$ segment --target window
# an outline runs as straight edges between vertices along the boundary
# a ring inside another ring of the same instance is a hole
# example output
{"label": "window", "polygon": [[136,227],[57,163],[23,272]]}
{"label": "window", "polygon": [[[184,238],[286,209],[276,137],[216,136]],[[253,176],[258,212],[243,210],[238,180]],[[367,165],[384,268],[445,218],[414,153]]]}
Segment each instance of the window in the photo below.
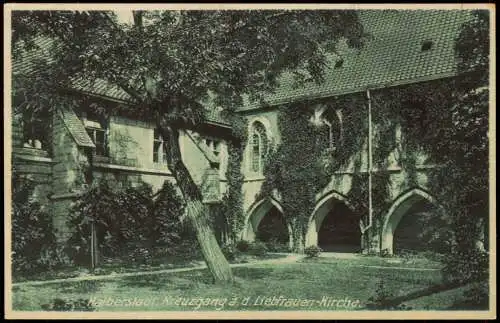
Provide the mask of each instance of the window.
{"label": "window", "polygon": [[98,156],[107,156],[106,134],[106,130],[92,127],[86,127],[87,132],[90,137],[95,145],[96,149],[95,154]]}
{"label": "window", "polygon": [[107,140],[108,142],[107,129],[107,123],[97,116],[89,113],[84,115],[84,125],[87,132],[89,136],[95,145],[96,146],[95,155],[100,156],[108,157],[108,147]]}
{"label": "window", "polygon": [[209,139],[205,139],[205,143],[210,149],[215,156],[218,156],[220,153],[220,141],[210,138]]}
{"label": "window", "polygon": [[167,163],[167,156],[164,150],[163,139],[158,129],[154,129],[154,133],[153,152],[153,162],[156,163]]}
{"label": "window", "polygon": [[251,171],[254,172],[259,173],[263,171],[264,161],[267,155],[268,151],[268,139],[266,134],[266,130],[264,126],[261,122],[257,121],[253,125],[252,130],[251,139]]}
{"label": "window", "polygon": [[322,117],[322,121],[328,128],[328,139],[329,149],[335,149],[340,143],[342,139],[342,117],[341,110],[329,108],[323,113]]}
{"label": "window", "polygon": [[421,47],[421,51],[427,51],[431,49],[432,49],[433,45],[433,41],[431,40],[427,40],[423,42]]}
{"label": "window", "polygon": [[344,60],[342,59],[340,59],[335,63],[334,68],[338,69],[336,68],[341,68],[343,66]]}
{"label": "window", "polygon": [[43,115],[39,113],[35,113],[31,114],[25,113],[20,121],[20,125],[22,128],[22,141],[23,147],[27,148],[42,149],[47,150],[50,146],[49,136],[51,131],[51,123],[50,119],[47,115]]}

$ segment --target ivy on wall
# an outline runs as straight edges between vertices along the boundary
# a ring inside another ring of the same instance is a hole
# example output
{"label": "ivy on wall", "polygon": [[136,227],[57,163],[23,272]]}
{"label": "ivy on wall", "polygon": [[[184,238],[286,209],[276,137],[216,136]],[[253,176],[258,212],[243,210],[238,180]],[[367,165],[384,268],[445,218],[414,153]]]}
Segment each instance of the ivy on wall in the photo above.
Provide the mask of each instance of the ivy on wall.
{"label": "ivy on wall", "polygon": [[232,113],[227,116],[231,121],[232,127],[232,139],[228,141],[228,161],[226,173],[227,185],[227,193],[223,196],[221,205],[225,220],[227,224],[227,240],[234,242],[237,240],[237,235],[244,228],[245,215],[243,207],[243,197],[242,188],[244,180],[244,176],[242,172],[242,165],[246,141],[247,124],[245,118],[235,113]]}
{"label": "ivy on wall", "polygon": [[[304,246],[304,239],[316,200],[316,194],[327,185],[333,172],[348,166],[353,156],[357,157],[355,167],[359,167],[361,159],[360,152],[365,140],[363,133],[366,129],[365,118],[358,110],[362,103],[363,97],[358,95],[335,98],[328,102],[306,102],[281,107],[279,113],[278,124],[282,139],[281,143],[269,156],[264,169],[265,180],[258,198],[270,196],[275,189],[280,193],[283,206],[284,218],[291,225],[295,250],[300,252]],[[328,104],[327,109],[341,108],[342,112],[343,127],[349,131],[348,135],[341,136],[340,142],[336,142],[334,147],[330,146],[328,128],[323,124],[311,122],[316,104]],[[365,190],[351,190],[352,195],[363,195]],[[356,184],[355,188],[364,188]],[[362,200],[356,196],[353,200]]]}
{"label": "ivy on wall", "polygon": [[[367,149],[368,120],[367,99],[363,92],[319,101],[298,103],[280,108],[278,126],[283,141],[269,156],[264,170],[265,180],[258,198],[270,196],[275,189],[280,193],[286,220],[292,225],[296,248],[300,249],[306,232],[309,218],[314,208],[316,194],[326,186],[335,172],[344,171],[352,172],[352,187],[347,194],[347,198],[357,214],[364,216],[368,215],[368,177],[367,170],[362,168],[362,155]],[[440,163],[440,157],[437,142],[442,140],[443,127],[450,126],[445,119],[453,98],[453,81],[448,78],[435,81],[373,91],[372,98],[373,152],[372,197],[373,215],[380,229],[384,214],[389,208],[392,201],[391,194],[391,184],[388,160],[390,154],[397,148],[399,139],[401,149],[398,162],[404,171],[406,181],[404,185],[407,189],[418,186],[418,156],[424,152],[428,154],[432,163]],[[341,109],[344,134],[340,142],[336,142],[333,150],[328,145],[327,129],[311,122],[314,107],[321,104],[326,104],[328,109]],[[401,131],[401,138],[397,137],[399,126]]]}

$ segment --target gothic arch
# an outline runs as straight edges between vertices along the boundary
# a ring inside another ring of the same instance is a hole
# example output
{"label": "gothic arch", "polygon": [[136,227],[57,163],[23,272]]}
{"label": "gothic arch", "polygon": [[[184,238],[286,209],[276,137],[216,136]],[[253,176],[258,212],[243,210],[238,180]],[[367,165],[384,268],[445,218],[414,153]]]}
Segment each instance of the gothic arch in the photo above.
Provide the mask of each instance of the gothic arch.
{"label": "gothic arch", "polygon": [[[280,203],[275,199],[270,197],[257,201],[251,205],[249,209],[246,213],[246,217],[241,239],[249,241],[254,241],[255,239],[259,224],[269,211],[274,207],[283,215],[283,209]],[[291,227],[288,223],[287,225],[289,240],[289,246],[292,247],[292,231]]]}
{"label": "gothic arch", "polygon": [[330,191],[319,198],[311,215],[309,219],[308,228],[306,236],[305,243],[306,247],[313,245],[318,245],[318,241],[319,237],[318,234],[322,224],[326,217],[332,209],[334,204],[339,203],[343,203],[349,210],[354,211],[354,208],[345,196],[336,191]]}
{"label": "gothic arch", "polygon": [[386,215],[381,235],[381,250],[387,250],[388,254],[393,254],[393,246],[394,240],[393,236],[396,229],[403,216],[405,215],[414,204],[424,200],[436,206],[441,209],[442,208],[435,198],[427,192],[419,188],[414,188],[403,193],[393,202]]}

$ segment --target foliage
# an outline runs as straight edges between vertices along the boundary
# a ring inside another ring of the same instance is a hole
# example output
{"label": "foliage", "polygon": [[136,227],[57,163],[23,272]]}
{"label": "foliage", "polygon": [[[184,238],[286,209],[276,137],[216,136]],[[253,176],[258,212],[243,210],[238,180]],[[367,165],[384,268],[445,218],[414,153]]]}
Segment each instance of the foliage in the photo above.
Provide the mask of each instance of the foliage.
{"label": "foliage", "polygon": [[222,245],[221,248],[222,251],[227,260],[231,261],[236,259],[237,255],[239,254],[239,250],[238,249],[234,244],[230,243],[225,243],[227,244]]}
{"label": "foliage", "polygon": [[458,68],[460,72],[464,73],[460,81],[461,88],[466,90],[473,88],[479,84],[488,84],[489,80],[490,39],[490,15],[488,10],[474,10],[472,13],[472,19],[468,21],[464,24],[455,44],[455,51],[458,62]]}
{"label": "foliage", "polygon": [[187,224],[182,222],[180,218],[184,213],[183,201],[181,197],[173,184],[167,181],[166,180],[153,203],[152,215],[153,215],[151,226],[153,232],[150,239],[164,245],[170,246],[174,245],[181,240],[193,243],[194,232]]}
{"label": "foliage", "polygon": [[266,180],[261,189],[261,197],[271,196],[273,189],[278,189],[282,197],[283,213],[286,222],[292,225],[293,241],[301,241],[305,233],[309,218],[314,206],[316,192],[319,184],[324,182],[323,170],[316,153],[316,130],[309,121],[312,114],[312,110],[306,110],[305,106],[299,104],[281,108],[279,115],[279,125],[282,141],[275,151],[271,153],[264,167],[264,173]]}
{"label": "foliage", "polygon": [[392,299],[394,296],[387,288],[383,279],[380,279],[377,285],[377,289],[375,291],[375,295],[370,297],[367,304],[367,308],[373,310],[411,310],[412,308],[404,304],[397,304],[392,301]]}
{"label": "foliage", "polygon": [[[288,245],[288,240],[284,241],[283,240],[276,237],[268,240],[264,242],[269,252],[289,252],[291,251]],[[259,231],[260,233],[260,228]]]}
{"label": "foliage", "polygon": [[313,245],[304,249],[304,253],[306,254],[308,258],[315,258],[319,256],[322,251],[323,250],[319,247],[315,245]]}
{"label": "foliage", "polygon": [[104,257],[126,256],[137,261],[149,263],[153,254],[154,247],[167,246],[171,253],[175,253],[182,240],[189,239],[195,247],[195,239],[180,221],[180,217],[183,213],[182,201],[171,183],[166,181],[154,200],[151,187],[143,183],[140,187],[112,188],[108,182],[101,181],[90,189],[76,201],[72,209],[72,217],[69,222],[71,226],[75,230],[68,242],[68,250],[77,263],[87,264],[89,260],[90,248],[90,221],[94,221],[98,245]]}
{"label": "foliage", "polygon": [[89,299],[85,299],[81,298],[74,300],[70,300],[59,298],[54,298],[52,303],[41,304],[41,308],[45,311],[63,311],[67,312],[72,311],[96,311]]}
{"label": "foliage", "polygon": [[[261,188],[260,197],[270,196],[276,188],[282,197],[284,215],[287,222],[292,225],[293,240],[297,242],[294,247],[298,252],[302,247],[309,219],[314,208],[316,195],[327,183],[334,172],[347,167],[353,159],[355,170],[359,170],[360,154],[365,141],[366,119],[362,111],[364,97],[357,95],[333,98],[331,102],[307,102],[282,107],[279,112],[279,129],[282,140],[279,146],[269,156],[264,169],[266,180]],[[314,112],[313,108],[324,104],[327,112],[335,108],[342,110],[343,129],[349,129],[350,133],[342,136],[340,142],[335,142],[335,147],[331,149],[325,125],[311,122]],[[361,198],[366,192],[365,181],[361,180],[358,185],[353,185],[349,199],[361,203],[367,199]],[[355,204],[357,214],[362,214],[368,207],[362,204]],[[356,179],[362,179],[361,175],[355,173],[353,181],[357,183]]]}
{"label": "foliage", "polygon": [[[207,100],[211,92],[217,106],[229,107],[241,105],[241,93],[247,93],[254,97],[273,89],[281,72],[288,69],[297,70],[297,79],[321,81],[322,77],[326,51],[334,51],[336,43],[342,38],[346,38],[349,45],[355,47],[362,46],[363,30],[355,11],[336,10],[244,11],[202,11],[191,10],[187,11],[138,11],[134,13],[144,18],[137,20],[135,25],[121,24],[113,12],[97,11],[13,11],[12,21],[13,35],[13,54],[19,53],[22,47],[33,49],[35,40],[41,36],[53,38],[59,44],[58,53],[51,63],[46,82],[52,85],[67,82],[70,77],[82,77],[86,79],[103,79],[122,87],[141,103],[155,105],[170,98],[185,98],[192,102]],[[165,106],[171,114],[177,113],[172,106]],[[180,113],[186,117],[189,113],[186,109]]]}
{"label": "foliage", "polygon": [[[487,105],[488,90],[459,94],[465,80],[470,83],[470,77],[461,77],[457,79],[444,79],[373,91],[372,96],[372,115],[374,127],[374,165],[378,170],[372,175],[373,193],[373,211],[375,219],[380,219],[390,206],[390,177],[386,168],[389,154],[395,150],[400,153],[398,162],[406,173],[406,188],[418,187],[417,165],[419,155],[428,154],[430,163],[441,165],[431,172],[432,192],[453,212],[486,215],[488,178],[487,167],[477,167],[478,163],[487,165]],[[311,131],[307,124],[310,113],[305,106],[286,107],[281,110],[279,127],[284,142],[271,157],[265,172],[267,181],[263,186],[262,194],[266,195],[276,188],[282,194],[285,213],[288,221],[293,224],[296,218],[303,225],[314,204],[314,196],[325,184],[322,180],[354,161],[353,186],[347,197],[359,214],[367,214],[367,176],[359,172],[361,163],[359,157],[366,139],[366,110],[363,98],[355,95],[331,99],[331,106],[342,107],[344,127],[350,131],[349,136],[345,136],[336,150],[329,156],[324,144],[316,151],[310,148],[321,143],[320,132]],[[458,234],[457,226],[429,225],[435,241],[450,241],[452,236],[471,236],[471,225],[463,224],[462,234]],[[475,35],[484,35],[486,28],[468,27]],[[326,160],[326,168],[320,168],[312,160]],[[485,21],[484,13],[479,13],[478,21]],[[477,58],[479,66],[485,67],[482,60]],[[458,215],[448,214],[453,219],[458,219]],[[454,221],[441,219],[450,225]],[[465,60],[471,60],[469,53]],[[400,127],[401,138],[397,136]],[[450,179],[454,181],[454,185],[449,184]],[[456,45],[461,51],[466,49]],[[302,119],[297,117],[302,112]]]}
{"label": "foliage", "polygon": [[[476,247],[476,239],[483,237],[487,248],[489,215],[489,148],[488,132],[489,110],[489,31],[489,11],[473,11],[473,19],[465,23],[456,43],[456,55],[459,60],[458,68],[462,75],[456,82],[455,102],[449,110],[446,120],[446,127],[440,135],[446,139],[446,144],[437,145],[435,153],[440,155],[443,161],[443,170],[434,174],[434,182],[444,204],[449,211],[454,238],[454,252],[459,259],[450,257],[446,267],[455,275],[456,280],[475,279],[488,273],[487,254]],[[453,191],[452,188],[461,188]]]}
{"label": "foliage", "polygon": [[266,255],[268,251],[267,247],[265,243],[260,241],[254,241],[256,242],[252,242],[249,249],[249,253],[252,255],[261,257],[262,256]]}
{"label": "foliage", "polygon": [[243,240],[239,240],[236,244],[236,248],[241,252],[247,252],[250,248],[251,243],[249,241]]}
{"label": "foliage", "polygon": [[237,235],[243,229],[245,218],[243,207],[243,195],[242,188],[244,180],[244,176],[242,172],[242,163],[246,140],[246,121],[242,116],[233,114],[231,120],[233,135],[232,139],[228,141],[228,154],[226,175],[227,181],[227,190],[222,200],[223,213],[226,220],[229,225],[229,239],[236,242]]}
{"label": "foliage", "polygon": [[47,211],[34,196],[34,191],[36,184],[32,179],[20,177],[14,169],[12,179],[12,269],[14,275],[19,275],[28,274],[43,270],[50,270],[69,262],[57,247],[52,220],[49,213]]}
{"label": "foliage", "polygon": [[446,255],[445,261],[445,265],[443,269],[443,275],[446,282],[454,283],[456,282],[461,283],[476,282],[486,280],[488,279],[489,267],[489,252],[481,252],[473,249],[465,250],[454,249],[450,254]]}

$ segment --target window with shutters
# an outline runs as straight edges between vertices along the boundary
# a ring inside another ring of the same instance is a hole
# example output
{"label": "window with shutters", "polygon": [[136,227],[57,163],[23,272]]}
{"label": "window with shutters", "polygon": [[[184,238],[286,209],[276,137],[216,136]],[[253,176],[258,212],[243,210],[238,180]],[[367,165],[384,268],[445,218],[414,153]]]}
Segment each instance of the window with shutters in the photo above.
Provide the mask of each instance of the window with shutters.
{"label": "window with shutters", "polygon": [[83,118],[84,116],[84,125],[87,132],[89,136],[95,145],[95,155],[98,156],[109,157],[108,144],[108,122],[102,117],[92,112],[85,112]]}

